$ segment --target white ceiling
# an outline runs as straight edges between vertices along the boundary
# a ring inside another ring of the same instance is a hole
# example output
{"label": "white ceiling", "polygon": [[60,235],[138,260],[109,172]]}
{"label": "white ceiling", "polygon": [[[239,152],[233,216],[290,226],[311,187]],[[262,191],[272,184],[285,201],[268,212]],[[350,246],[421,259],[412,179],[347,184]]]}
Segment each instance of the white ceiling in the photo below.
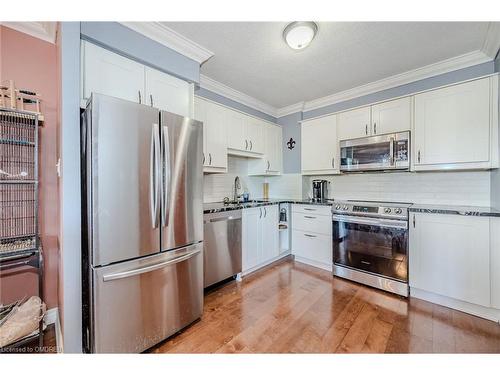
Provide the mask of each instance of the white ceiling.
{"label": "white ceiling", "polygon": [[213,52],[214,56],[202,65],[201,73],[210,78],[274,107],[279,108],[337,93],[471,52],[483,50],[489,27],[489,22],[320,22],[318,35],[308,48],[301,51],[293,51],[282,41],[282,31],[287,23],[283,22],[162,22],[166,26]]}

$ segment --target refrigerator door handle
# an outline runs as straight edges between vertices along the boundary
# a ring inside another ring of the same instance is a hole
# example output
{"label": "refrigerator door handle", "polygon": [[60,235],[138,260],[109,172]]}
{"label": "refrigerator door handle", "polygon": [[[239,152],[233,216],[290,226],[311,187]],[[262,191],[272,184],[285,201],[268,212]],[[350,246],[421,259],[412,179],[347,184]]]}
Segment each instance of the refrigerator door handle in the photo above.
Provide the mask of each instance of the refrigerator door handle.
{"label": "refrigerator door handle", "polygon": [[158,191],[159,189],[158,160],[159,153],[158,124],[153,124],[152,129],[151,137],[150,154],[150,208],[152,227],[156,228],[158,224]]}
{"label": "refrigerator door handle", "polygon": [[191,258],[202,251],[198,249],[199,250],[194,250],[188,253],[174,258],[160,263],[155,264],[140,268],[125,271],[107,275],[103,275],[103,281],[105,282],[134,276],[149,272],[163,268],[183,261]]}
{"label": "refrigerator door handle", "polygon": [[168,128],[165,124],[162,128],[161,137],[162,135],[162,151],[163,167],[162,190],[162,226],[169,226],[169,219],[170,209],[169,202],[170,176],[171,178],[170,171],[171,167],[170,162],[170,158],[169,137]]}

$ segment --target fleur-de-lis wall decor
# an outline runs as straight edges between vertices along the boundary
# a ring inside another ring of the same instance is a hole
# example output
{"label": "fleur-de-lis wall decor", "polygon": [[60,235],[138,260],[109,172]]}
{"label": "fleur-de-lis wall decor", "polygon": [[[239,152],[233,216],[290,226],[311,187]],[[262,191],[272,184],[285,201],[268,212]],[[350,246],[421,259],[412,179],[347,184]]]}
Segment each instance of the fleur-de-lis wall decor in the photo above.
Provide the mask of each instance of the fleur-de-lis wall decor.
{"label": "fleur-de-lis wall decor", "polygon": [[289,138],[291,139],[286,143],[288,148],[288,149],[292,150],[295,146],[296,142],[297,141],[293,140],[293,138]]}

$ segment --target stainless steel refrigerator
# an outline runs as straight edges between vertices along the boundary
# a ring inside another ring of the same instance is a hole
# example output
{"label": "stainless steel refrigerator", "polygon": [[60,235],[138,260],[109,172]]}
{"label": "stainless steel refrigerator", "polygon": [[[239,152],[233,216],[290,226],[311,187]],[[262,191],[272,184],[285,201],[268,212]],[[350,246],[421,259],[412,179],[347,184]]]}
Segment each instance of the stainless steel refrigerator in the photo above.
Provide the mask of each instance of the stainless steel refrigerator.
{"label": "stainless steel refrigerator", "polygon": [[203,126],[200,122],[151,107],[95,93],[82,115],[82,234],[83,351],[100,353],[119,352],[141,352],[163,340],[201,317],[203,305],[203,259],[202,158]]}

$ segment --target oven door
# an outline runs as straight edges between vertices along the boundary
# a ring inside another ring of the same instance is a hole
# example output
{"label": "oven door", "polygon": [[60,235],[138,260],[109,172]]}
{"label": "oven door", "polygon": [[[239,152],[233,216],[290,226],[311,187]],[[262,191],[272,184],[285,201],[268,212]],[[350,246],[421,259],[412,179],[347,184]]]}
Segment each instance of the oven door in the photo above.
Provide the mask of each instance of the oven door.
{"label": "oven door", "polygon": [[408,281],[408,221],[337,215],[333,215],[333,252],[334,264],[351,268],[404,282]]}
{"label": "oven door", "polygon": [[342,141],[340,143],[341,154],[340,171],[349,172],[377,170],[388,170],[395,169],[402,170],[409,169],[409,132],[403,132],[391,134],[381,135]]}

